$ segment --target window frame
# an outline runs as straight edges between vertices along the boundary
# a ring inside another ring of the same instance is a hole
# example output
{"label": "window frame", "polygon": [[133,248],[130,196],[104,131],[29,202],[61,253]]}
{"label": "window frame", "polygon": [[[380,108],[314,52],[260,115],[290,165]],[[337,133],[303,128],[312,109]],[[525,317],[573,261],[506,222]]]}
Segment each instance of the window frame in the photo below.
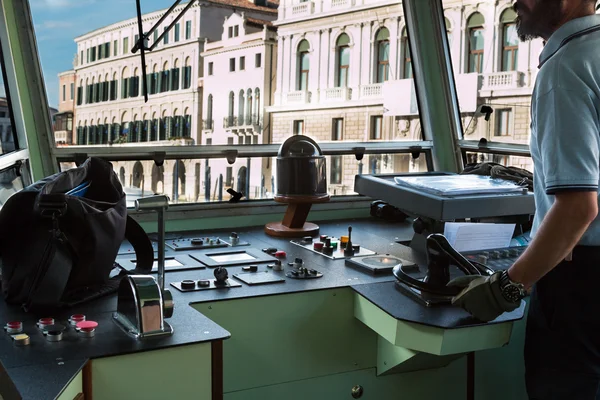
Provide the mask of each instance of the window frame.
{"label": "window frame", "polygon": [[[467,36],[468,46],[467,69],[467,73],[478,73],[480,74],[484,72],[485,43],[481,49],[473,50],[472,47],[472,40],[474,32],[481,31],[485,35],[485,30],[484,26],[480,25],[473,27],[469,27]],[[479,66],[479,68],[475,68],[475,70],[471,71],[471,66],[474,59],[477,61],[475,67]]]}
{"label": "window frame", "polygon": [[[502,72],[508,72],[517,71],[518,65],[518,61],[519,43],[515,44],[517,45],[510,46],[506,44],[506,40],[507,32],[510,27],[516,27],[516,22],[509,23],[502,23],[502,35],[501,39],[502,43],[502,48],[500,70]],[[511,65],[506,69],[504,68],[507,55],[512,60]]]}

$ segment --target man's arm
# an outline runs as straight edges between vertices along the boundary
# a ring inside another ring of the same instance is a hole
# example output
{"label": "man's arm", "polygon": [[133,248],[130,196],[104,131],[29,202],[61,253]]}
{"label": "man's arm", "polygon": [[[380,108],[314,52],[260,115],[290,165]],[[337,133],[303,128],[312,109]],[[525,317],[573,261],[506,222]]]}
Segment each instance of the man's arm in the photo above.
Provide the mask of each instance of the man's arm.
{"label": "man's arm", "polygon": [[524,284],[526,288],[530,287],[562,261],[576,245],[598,213],[598,193],[594,191],[562,191],[555,194],[555,202],[543,220],[534,238],[527,249],[515,263],[509,268],[508,273],[511,280]]}

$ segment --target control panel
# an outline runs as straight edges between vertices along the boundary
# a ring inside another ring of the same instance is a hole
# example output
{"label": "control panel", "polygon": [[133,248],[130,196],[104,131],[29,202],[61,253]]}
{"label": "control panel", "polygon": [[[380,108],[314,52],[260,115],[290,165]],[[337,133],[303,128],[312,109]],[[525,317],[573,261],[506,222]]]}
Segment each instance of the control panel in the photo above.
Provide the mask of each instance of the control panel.
{"label": "control panel", "polygon": [[312,252],[316,253],[333,260],[367,256],[376,254],[375,252],[363,247],[359,244],[352,241],[351,235],[352,231],[352,227],[348,227],[348,235],[342,236],[338,238],[334,236],[322,235],[315,239],[310,235],[298,240],[291,240],[291,243],[304,248]]}
{"label": "control panel", "polygon": [[460,252],[469,260],[478,262],[485,265],[495,270],[501,270],[508,269],[517,260],[527,247],[525,246],[519,246],[517,247],[500,248],[481,251]]}

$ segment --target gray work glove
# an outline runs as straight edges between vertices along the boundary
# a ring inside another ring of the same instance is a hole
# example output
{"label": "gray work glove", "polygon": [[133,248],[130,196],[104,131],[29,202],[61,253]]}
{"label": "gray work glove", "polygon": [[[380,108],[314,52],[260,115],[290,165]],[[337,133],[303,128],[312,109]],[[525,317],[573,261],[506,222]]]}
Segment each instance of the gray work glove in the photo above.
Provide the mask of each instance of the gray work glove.
{"label": "gray work glove", "polygon": [[512,311],[520,306],[520,301],[516,303],[507,300],[502,294],[499,282],[502,271],[499,271],[490,276],[469,275],[456,278],[450,281],[446,286],[462,288],[462,291],[452,299],[452,304],[459,306],[481,321],[487,322],[493,320],[503,313]]}

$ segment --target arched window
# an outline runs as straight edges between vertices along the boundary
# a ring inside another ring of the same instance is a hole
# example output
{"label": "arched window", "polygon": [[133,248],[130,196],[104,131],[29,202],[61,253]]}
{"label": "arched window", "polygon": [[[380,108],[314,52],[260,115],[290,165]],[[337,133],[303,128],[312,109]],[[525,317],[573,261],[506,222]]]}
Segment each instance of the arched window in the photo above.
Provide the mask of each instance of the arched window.
{"label": "arched window", "polygon": [[129,79],[129,72],[127,67],[126,67],[122,69],[121,84],[121,99],[125,99],[129,97],[129,86],[130,88]]}
{"label": "arched window", "polygon": [[107,116],[104,120],[102,127],[101,138],[101,144],[107,144],[109,139],[109,126],[110,128]]}
{"label": "arched window", "polygon": [[111,101],[117,99],[117,91],[118,79],[117,72],[114,72],[113,75],[112,80],[110,83],[110,97],[109,97]]}
{"label": "arched window", "polygon": [[111,144],[115,142],[119,136],[120,134],[120,125],[117,121],[116,117],[113,117],[111,126],[110,141]]}
{"label": "arched window", "polygon": [[509,8],[502,13],[500,23],[501,21],[502,37],[502,58],[501,71],[517,71],[519,38],[518,37],[516,25],[516,14],[513,10]]}
{"label": "arched window", "polygon": [[90,103],[95,103],[99,100],[97,100],[98,92],[98,85],[97,85],[95,77],[92,77],[91,88],[91,96]]}
{"label": "arched window", "polygon": [[204,129],[212,130],[213,128],[213,98],[212,94],[209,94],[207,100],[207,114],[206,112],[207,117],[206,121],[204,123]]}
{"label": "arched window", "polygon": [[238,170],[237,179],[237,191],[244,194],[247,198],[249,196],[248,191],[249,188],[248,185],[247,167],[243,166]]}
{"label": "arched window", "polygon": [[141,188],[143,187],[143,183],[144,181],[143,177],[144,173],[143,171],[143,167],[140,161],[136,161],[133,168],[132,185],[132,187]]}
{"label": "arched window", "polygon": [[375,42],[377,62],[376,75],[376,83],[382,83],[389,79],[389,51],[390,47],[389,40],[389,31],[385,28],[380,28],[377,33]]}
{"label": "arched window", "polygon": [[446,29],[449,46],[453,45],[452,44],[452,38],[453,40],[451,25],[450,21],[448,18],[444,18],[445,22],[445,27]]}
{"label": "arched window", "polygon": [[402,32],[401,39],[401,45],[403,57],[402,73],[403,79],[412,79],[413,77],[412,62],[411,58],[410,47],[406,28],[404,28]]}
{"label": "arched window", "polygon": [[254,97],[255,110],[254,113],[256,115],[257,121],[261,116],[262,112],[260,107],[260,90],[259,88],[255,88]]}
{"label": "arched window", "polygon": [[135,68],[133,76],[130,78],[129,91],[129,97],[135,97],[139,96],[140,92],[139,88],[140,86],[140,81],[139,72],[138,68]]}
{"label": "arched window", "polygon": [[183,85],[183,89],[187,89],[191,87],[192,72],[191,70],[190,59],[188,56],[185,61],[184,73],[183,80],[184,80]]}
{"label": "arched window", "polygon": [[246,125],[251,125],[252,123],[253,103],[253,98],[252,89],[248,89],[247,91],[246,108]]}
{"label": "arched window", "polygon": [[170,74],[169,65],[168,61],[164,63],[162,71],[162,75],[160,88],[160,92],[166,92],[170,90]]}
{"label": "arched window", "polygon": [[245,103],[244,98],[245,94],[243,89],[239,91],[238,106],[238,126],[239,126],[244,124],[244,105]]}
{"label": "arched window", "polygon": [[171,71],[171,90],[179,90],[180,70],[179,60],[175,59],[174,63],[174,67]]}
{"label": "arched window", "polygon": [[148,74],[147,75],[147,82],[149,94],[152,95],[158,93],[158,88],[159,90],[158,84],[160,75],[158,71],[158,65],[156,64],[155,63],[152,69],[152,73]]}
{"label": "arched window", "polygon": [[189,107],[188,107],[184,109],[184,114],[183,118],[184,122],[183,131],[183,136],[186,137],[191,137],[191,117]]}
{"label": "arched window", "polygon": [[303,40],[298,44],[297,55],[297,85],[296,89],[300,91],[306,91],[308,88],[309,71],[310,67],[309,50],[309,44],[307,40]]}
{"label": "arched window", "polygon": [[180,196],[185,196],[186,171],[184,163],[180,160],[177,160],[174,165],[173,170],[173,198],[177,203],[180,199]]}
{"label": "arched window", "polygon": [[232,90],[229,94],[228,109],[228,116],[226,121],[225,122],[226,128],[229,127],[233,126],[234,114],[234,93]]}
{"label": "arched window", "polygon": [[468,38],[469,42],[468,49],[469,52],[468,57],[468,66],[467,73],[473,73],[475,72],[479,73],[483,73],[484,51],[484,18],[482,14],[476,12],[469,17],[467,24]]}
{"label": "arched window", "polygon": [[348,81],[350,62],[350,50],[349,46],[350,40],[348,35],[344,33],[337,38],[336,45],[336,58],[337,70],[336,79],[337,77],[336,86],[339,87],[348,87]]}
{"label": "arched window", "polygon": [[142,119],[142,125],[143,123],[142,130],[140,140],[142,142],[147,142],[149,137],[150,127],[151,122],[148,118],[148,114],[144,112]]}
{"label": "arched window", "polygon": [[160,194],[163,192],[164,182],[164,166],[158,166],[153,162],[152,171],[151,184],[151,188],[152,192],[156,194]]}

